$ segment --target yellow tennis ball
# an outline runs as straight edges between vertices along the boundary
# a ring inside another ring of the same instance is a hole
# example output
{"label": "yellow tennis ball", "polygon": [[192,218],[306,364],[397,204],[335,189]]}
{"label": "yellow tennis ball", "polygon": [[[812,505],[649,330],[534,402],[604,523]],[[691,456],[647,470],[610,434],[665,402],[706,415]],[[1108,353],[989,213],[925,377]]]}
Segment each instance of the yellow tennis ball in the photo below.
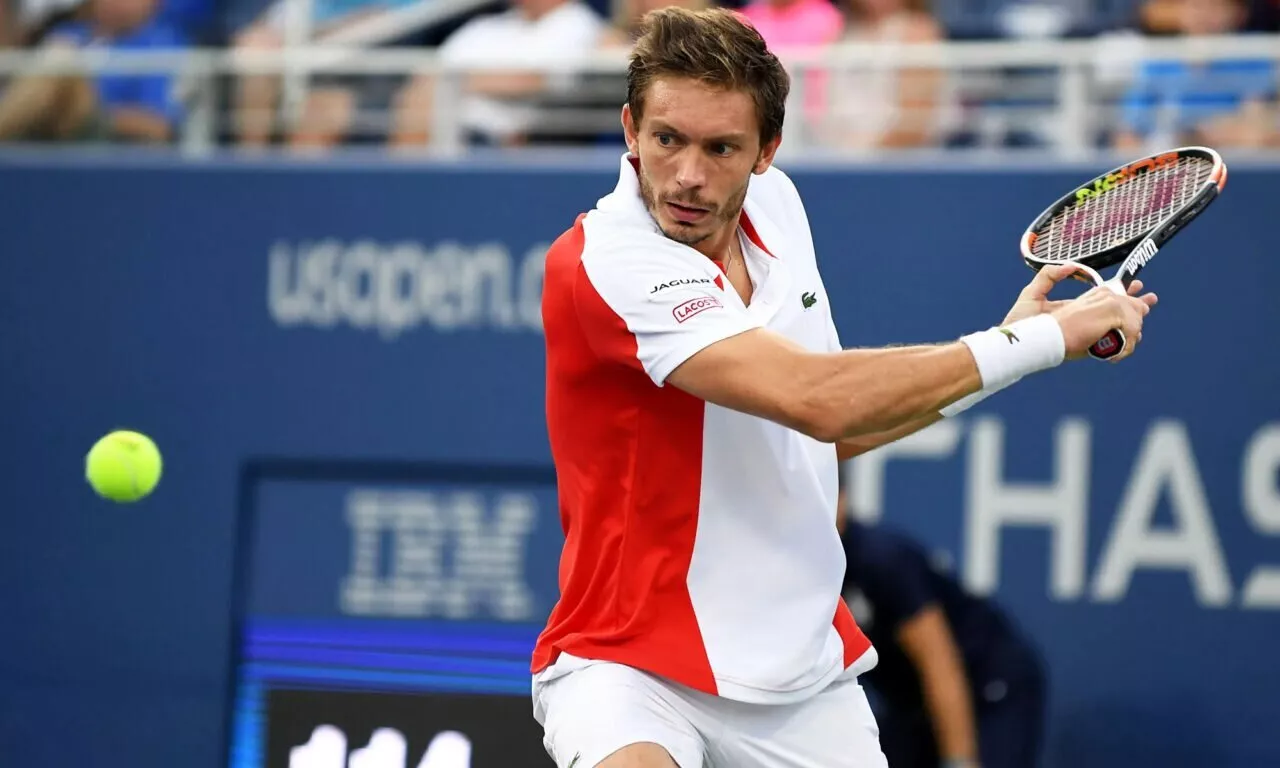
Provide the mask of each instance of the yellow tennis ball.
{"label": "yellow tennis ball", "polygon": [[98,440],[86,455],[86,478],[97,493],[106,498],[118,502],[133,502],[147,496],[159,482],[162,470],[162,460],[158,448],[150,438],[140,433],[124,430],[116,430]]}

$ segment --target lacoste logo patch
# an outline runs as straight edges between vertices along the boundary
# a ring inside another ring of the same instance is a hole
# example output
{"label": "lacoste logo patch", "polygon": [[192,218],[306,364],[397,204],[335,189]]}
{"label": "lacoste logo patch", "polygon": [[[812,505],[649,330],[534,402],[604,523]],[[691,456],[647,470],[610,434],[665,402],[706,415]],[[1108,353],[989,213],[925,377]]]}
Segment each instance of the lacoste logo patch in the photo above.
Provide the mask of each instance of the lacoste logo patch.
{"label": "lacoste logo patch", "polygon": [[722,308],[721,302],[713,296],[705,295],[685,301],[673,308],[672,312],[677,322],[682,323],[703,312],[711,309]]}

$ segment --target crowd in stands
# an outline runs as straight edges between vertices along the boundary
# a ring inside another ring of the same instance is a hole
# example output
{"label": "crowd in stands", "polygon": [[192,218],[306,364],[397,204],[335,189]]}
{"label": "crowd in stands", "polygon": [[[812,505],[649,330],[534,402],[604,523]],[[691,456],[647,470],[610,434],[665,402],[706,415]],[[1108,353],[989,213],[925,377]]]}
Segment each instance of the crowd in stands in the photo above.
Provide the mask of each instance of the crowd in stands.
{"label": "crowd in stands", "polygon": [[[36,59],[53,59],[74,49],[183,50],[197,47],[279,52],[290,38],[289,18],[299,8],[309,8],[307,44],[325,45],[343,41],[344,34],[373,18],[419,4],[453,2],[458,9],[452,20],[365,46],[435,50],[441,62],[464,70],[500,58],[511,66],[474,72],[446,81],[434,74],[368,75],[312,75],[294,110],[282,110],[283,79],[277,74],[239,74],[220,81],[221,142],[245,148],[282,146],[310,152],[355,143],[378,143],[404,150],[428,148],[437,140],[441,103],[467,145],[498,146],[619,142],[615,112],[625,91],[618,75],[573,73],[573,64],[597,52],[625,53],[645,12],[668,5],[701,6],[711,0],[311,0],[304,5],[277,0],[0,0],[0,47],[29,50]],[[838,44],[893,43],[924,45],[955,39],[1113,37],[1131,47],[1149,39],[1280,32],[1279,0],[934,0],[813,0],[747,0],[733,3],[780,55]],[[1125,149],[1151,144],[1204,143],[1212,146],[1280,149],[1280,50],[1268,58],[1226,57],[1192,63],[1135,56],[1117,80],[1113,119],[1096,127],[1091,143]],[[964,120],[975,97],[955,87],[954,72],[873,63],[856,67],[808,68],[796,75],[797,111],[808,143],[852,152],[971,144],[982,131]],[[46,74],[32,71],[0,78],[0,142],[172,144],[181,130],[187,101],[178,75]],[[572,122],[575,109],[613,110],[613,127],[576,131],[552,120],[559,106]],[[1031,97],[1028,111],[1048,113],[1056,92],[1051,87],[1043,104]],[[1019,133],[1005,125],[997,141],[1016,145]],[[984,106],[1011,101],[997,87]],[[551,73],[534,71],[553,63],[568,66]],[[1028,144],[1046,140],[1033,129]]]}

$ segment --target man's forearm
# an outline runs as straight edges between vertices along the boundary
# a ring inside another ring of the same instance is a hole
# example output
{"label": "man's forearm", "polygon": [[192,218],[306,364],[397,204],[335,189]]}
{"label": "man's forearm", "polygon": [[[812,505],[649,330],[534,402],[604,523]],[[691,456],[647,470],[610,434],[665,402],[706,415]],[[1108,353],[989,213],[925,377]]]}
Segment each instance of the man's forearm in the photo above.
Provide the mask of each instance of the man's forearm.
{"label": "man's forearm", "polygon": [[879,438],[870,438],[864,445],[880,444],[922,427],[937,414],[953,415],[1033,372],[1053,367],[1063,360],[1063,336],[1055,318],[1043,314],[1004,327],[967,335],[955,343],[814,353],[766,329],[746,330],[705,347],[671,371],[666,381],[702,400],[779,423],[828,444],[887,432]]}
{"label": "man's forearm", "polygon": [[837,443],[837,452],[838,460],[843,462],[879,447],[899,440],[932,425],[943,418],[938,412],[932,412],[907,422],[893,429],[843,439]]}
{"label": "man's forearm", "polygon": [[972,354],[963,342],[943,345],[848,351],[822,357],[811,364],[801,388],[806,408],[826,415],[819,431],[822,437],[874,447],[920,429],[945,406],[981,389],[983,382]]}
{"label": "man's forearm", "polygon": [[953,416],[1031,373],[1058,365],[1064,358],[1064,337],[1056,318],[1042,314],[985,331],[969,334],[953,344],[850,351],[830,356],[829,369],[820,373],[819,378],[806,380],[800,393],[832,408],[816,437],[834,442],[883,433],[883,437],[870,440],[870,448],[924,427],[937,414]]}
{"label": "man's forearm", "polygon": [[467,81],[468,90],[473,93],[498,98],[512,98],[537,94],[546,88],[546,77],[541,73],[512,71],[510,72],[489,72],[470,76]]}
{"label": "man's forearm", "polygon": [[922,680],[927,707],[930,713],[941,761],[977,761],[978,755],[972,706],[967,686],[962,673],[931,677],[927,676]]}
{"label": "man's forearm", "polygon": [[977,761],[978,747],[974,713],[969,684],[961,654],[951,634],[947,620],[941,608],[935,604],[925,608],[898,629],[898,638],[904,652],[916,667],[919,674],[923,697],[935,735],[939,756],[944,761]]}
{"label": "man's forearm", "polygon": [[164,117],[147,109],[138,107],[120,107],[111,114],[112,129],[116,135],[136,140],[158,143],[168,141],[171,136],[171,127]]}

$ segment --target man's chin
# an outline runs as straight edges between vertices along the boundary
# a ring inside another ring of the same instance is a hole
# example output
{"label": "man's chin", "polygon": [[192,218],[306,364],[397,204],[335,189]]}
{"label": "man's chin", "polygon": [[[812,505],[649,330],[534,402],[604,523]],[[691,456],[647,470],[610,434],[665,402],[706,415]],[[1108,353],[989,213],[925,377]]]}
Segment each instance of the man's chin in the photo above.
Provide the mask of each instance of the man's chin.
{"label": "man's chin", "polygon": [[660,223],[660,229],[667,238],[682,244],[692,246],[706,239],[711,233],[705,227],[688,225],[669,221]]}

